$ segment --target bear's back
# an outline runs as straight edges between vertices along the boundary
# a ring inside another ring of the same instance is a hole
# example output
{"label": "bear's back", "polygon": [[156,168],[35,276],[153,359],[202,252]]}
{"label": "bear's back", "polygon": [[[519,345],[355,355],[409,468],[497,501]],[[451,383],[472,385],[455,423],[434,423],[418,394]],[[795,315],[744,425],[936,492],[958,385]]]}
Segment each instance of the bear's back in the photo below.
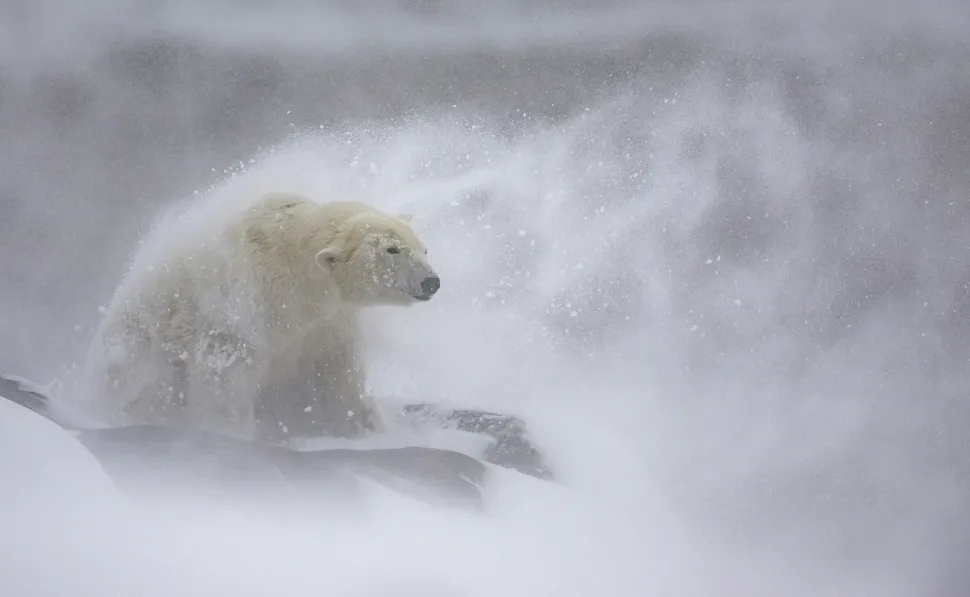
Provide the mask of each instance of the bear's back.
{"label": "bear's back", "polygon": [[351,200],[342,200],[319,203],[297,194],[280,192],[266,194],[250,206],[235,225],[230,226],[230,234],[241,232],[245,237],[275,238],[277,243],[285,242],[281,236],[298,235],[305,236],[311,229],[317,238],[332,238],[343,222],[360,213],[377,213],[373,207],[363,202]]}

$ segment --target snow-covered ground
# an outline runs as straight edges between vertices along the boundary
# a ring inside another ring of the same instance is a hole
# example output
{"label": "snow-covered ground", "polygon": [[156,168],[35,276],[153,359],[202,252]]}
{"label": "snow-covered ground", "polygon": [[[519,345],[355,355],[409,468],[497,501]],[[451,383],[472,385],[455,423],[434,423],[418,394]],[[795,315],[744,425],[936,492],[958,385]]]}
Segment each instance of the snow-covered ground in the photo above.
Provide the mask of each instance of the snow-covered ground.
{"label": "snow-covered ground", "polygon": [[[651,570],[664,576],[671,545],[658,550],[656,562],[647,565],[632,558],[629,549],[639,543],[634,530],[621,525],[614,515],[603,516],[590,506],[595,502],[514,474],[499,475],[500,481],[490,492],[490,513],[484,516],[433,510],[395,495],[372,492],[366,516],[348,519],[340,512],[302,510],[283,512],[234,509],[232,504],[188,500],[164,506],[133,503],[121,495],[90,455],[61,429],[5,401],[0,404],[1,470],[6,484],[0,526],[4,531],[2,577],[4,595],[255,595],[288,594],[393,595],[589,594],[598,591],[621,594]],[[604,549],[614,555],[606,560]]]}
{"label": "snow-covered ground", "polygon": [[[366,320],[375,394],[513,413],[525,419],[558,475],[558,485],[497,469],[481,515],[434,508],[373,488],[362,517],[328,509],[254,511],[199,497],[148,505],[121,494],[68,432],[0,400],[0,593],[3,597],[139,595],[548,596],[965,595],[965,522],[970,334],[970,180],[970,57],[966,3],[771,3],[743,2],[585,3],[584,13],[539,2],[358,4],[261,12],[255,6],[117,0],[90,7],[44,0],[0,22],[0,133],[16,141],[0,143],[0,370],[45,382],[78,358],[137,241],[168,208],[280,187],[313,194],[366,190],[384,208],[412,212],[443,283],[435,300],[407,310],[377,309]],[[411,439],[435,446],[461,441],[442,434]]]}

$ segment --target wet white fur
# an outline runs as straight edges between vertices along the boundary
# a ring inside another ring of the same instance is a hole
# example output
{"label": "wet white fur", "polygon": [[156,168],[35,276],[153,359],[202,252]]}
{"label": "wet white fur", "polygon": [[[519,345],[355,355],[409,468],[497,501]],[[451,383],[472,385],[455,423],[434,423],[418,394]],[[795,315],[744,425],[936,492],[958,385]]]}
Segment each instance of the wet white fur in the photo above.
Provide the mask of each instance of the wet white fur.
{"label": "wet white fur", "polygon": [[435,274],[426,261],[427,249],[409,225],[410,216],[391,216],[360,202],[317,203],[296,195],[271,193],[203,235],[183,234],[148,258],[138,260],[115,293],[90,349],[87,361],[95,391],[106,411],[121,414],[120,422],[192,426],[244,437],[279,440],[294,436],[350,436],[383,427],[364,389],[365,370],[358,358],[358,310],[369,305],[409,305],[415,303],[422,279]]}

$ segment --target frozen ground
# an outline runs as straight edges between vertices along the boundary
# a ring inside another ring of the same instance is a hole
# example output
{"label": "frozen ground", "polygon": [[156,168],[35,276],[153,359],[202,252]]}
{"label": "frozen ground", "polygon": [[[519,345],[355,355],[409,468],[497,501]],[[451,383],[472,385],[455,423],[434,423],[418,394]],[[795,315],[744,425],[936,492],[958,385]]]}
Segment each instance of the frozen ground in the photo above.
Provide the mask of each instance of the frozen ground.
{"label": "frozen ground", "polygon": [[527,419],[564,483],[555,487],[507,472],[488,491],[489,510],[482,517],[435,510],[375,491],[364,519],[321,510],[255,514],[198,498],[152,508],[122,498],[68,435],[8,404],[0,405],[0,595],[244,595],[453,596],[834,595],[925,596],[968,595],[968,363],[970,355],[970,10],[965,3],[841,2],[358,2],[317,9],[306,2],[266,11],[248,3],[134,2],[77,3],[48,0],[5,4],[0,17],[0,370],[46,382],[76,361],[138,240],[165,209],[203,193],[271,187],[309,192],[367,189],[384,207],[412,211],[443,279],[437,299],[408,311],[382,310],[368,316],[377,393],[513,412]]}

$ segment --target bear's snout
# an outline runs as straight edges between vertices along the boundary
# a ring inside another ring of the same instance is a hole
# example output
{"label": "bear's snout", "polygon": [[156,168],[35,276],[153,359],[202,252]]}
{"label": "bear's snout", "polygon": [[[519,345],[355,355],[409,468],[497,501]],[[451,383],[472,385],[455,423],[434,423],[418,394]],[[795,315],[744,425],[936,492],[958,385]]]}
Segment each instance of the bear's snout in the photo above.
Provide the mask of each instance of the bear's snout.
{"label": "bear's snout", "polygon": [[439,290],[440,286],[440,278],[436,275],[432,275],[425,278],[421,281],[420,286],[423,296],[417,297],[423,300],[427,300]]}

